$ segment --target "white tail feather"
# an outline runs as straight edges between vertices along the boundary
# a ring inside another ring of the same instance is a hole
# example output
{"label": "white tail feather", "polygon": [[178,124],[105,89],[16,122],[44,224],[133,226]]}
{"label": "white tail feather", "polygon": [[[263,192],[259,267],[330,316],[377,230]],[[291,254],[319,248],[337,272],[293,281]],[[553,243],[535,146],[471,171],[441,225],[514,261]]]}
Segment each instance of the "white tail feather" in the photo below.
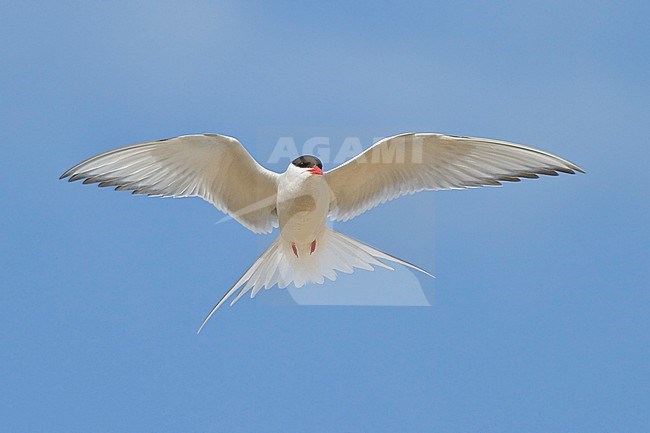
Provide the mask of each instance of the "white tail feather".
{"label": "white tail feather", "polygon": [[409,267],[432,277],[430,273],[414,265],[326,227],[325,233],[317,241],[317,246],[313,254],[296,257],[292,252],[290,243],[280,237],[276,238],[273,242],[212,309],[202,323],[197,333],[201,331],[212,315],[241,287],[240,291],[230,304],[232,305],[244,295],[250,291],[252,299],[262,288],[269,289],[276,285],[282,289],[292,283],[297,287],[301,287],[307,283],[323,284],[325,278],[334,281],[337,277],[337,272],[352,273],[355,268],[373,271],[375,266],[393,270],[393,268],[379,260],[397,263]]}

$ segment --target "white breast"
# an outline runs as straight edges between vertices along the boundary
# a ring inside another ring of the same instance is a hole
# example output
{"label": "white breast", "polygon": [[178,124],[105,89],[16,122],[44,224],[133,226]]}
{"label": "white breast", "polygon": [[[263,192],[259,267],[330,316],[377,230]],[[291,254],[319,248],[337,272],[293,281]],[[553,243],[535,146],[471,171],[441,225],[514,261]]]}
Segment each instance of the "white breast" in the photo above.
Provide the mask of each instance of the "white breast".
{"label": "white breast", "polygon": [[277,199],[277,210],[281,237],[288,242],[297,244],[299,249],[307,248],[312,241],[321,237],[324,231],[326,218],[329,210],[329,189],[323,176],[311,174],[302,169],[291,166],[279,179]]}

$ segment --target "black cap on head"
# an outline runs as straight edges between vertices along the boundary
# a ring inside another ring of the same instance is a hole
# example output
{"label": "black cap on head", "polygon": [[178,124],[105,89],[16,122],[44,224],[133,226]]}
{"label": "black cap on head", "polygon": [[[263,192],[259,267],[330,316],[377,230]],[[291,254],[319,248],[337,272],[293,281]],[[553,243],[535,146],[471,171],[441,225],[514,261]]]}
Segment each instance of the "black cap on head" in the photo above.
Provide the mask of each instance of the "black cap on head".
{"label": "black cap on head", "polygon": [[317,166],[322,170],[323,166],[321,161],[317,157],[310,155],[304,155],[292,160],[292,164],[300,168],[311,168]]}

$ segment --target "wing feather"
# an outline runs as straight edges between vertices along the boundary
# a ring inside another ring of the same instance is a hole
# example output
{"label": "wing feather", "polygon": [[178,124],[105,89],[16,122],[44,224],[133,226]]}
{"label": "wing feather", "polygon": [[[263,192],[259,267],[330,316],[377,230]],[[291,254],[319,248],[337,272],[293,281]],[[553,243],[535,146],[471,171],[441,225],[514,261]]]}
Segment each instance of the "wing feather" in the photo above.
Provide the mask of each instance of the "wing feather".
{"label": "wing feather", "polygon": [[277,226],[275,208],[278,174],[260,166],[236,139],[216,134],[201,134],[184,136],[163,140],[138,144],[106,152],[75,165],[61,176],[72,182],[83,179],[84,184],[97,184],[101,187],[113,187],[117,190],[130,190],[134,194],[167,197],[185,197],[198,196],[211,203],[219,210],[228,214],[255,233],[267,233]]}
{"label": "wing feather", "polygon": [[325,173],[325,177],[331,190],[330,219],[346,221],[380,204],[403,195],[425,190],[464,189],[485,186],[499,186],[503,182],[518,182],[522,178],[537,178],[541,175],[557,176],[559,172],[571,174],[584,171],[579,167],[566,160],[546,152],[514,143],[480,138],[464,137],[428,133],[422,134],[409,133],[383,139],[351,160]]}

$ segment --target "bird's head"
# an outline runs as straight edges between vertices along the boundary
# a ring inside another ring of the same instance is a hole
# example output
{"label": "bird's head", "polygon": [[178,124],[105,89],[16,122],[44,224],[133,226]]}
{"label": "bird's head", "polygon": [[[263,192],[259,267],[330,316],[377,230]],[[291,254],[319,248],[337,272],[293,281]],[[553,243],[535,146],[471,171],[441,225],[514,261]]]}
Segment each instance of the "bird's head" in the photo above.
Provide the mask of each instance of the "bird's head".
{"label": "bird's head", "polygon": [[322,168],[323,166],[321,161],[317,157],[310,155],[303,155],[293,160],[290,165],[288,169],[297,170],[309,173],[313,175],[322,175],[323,173]]}

